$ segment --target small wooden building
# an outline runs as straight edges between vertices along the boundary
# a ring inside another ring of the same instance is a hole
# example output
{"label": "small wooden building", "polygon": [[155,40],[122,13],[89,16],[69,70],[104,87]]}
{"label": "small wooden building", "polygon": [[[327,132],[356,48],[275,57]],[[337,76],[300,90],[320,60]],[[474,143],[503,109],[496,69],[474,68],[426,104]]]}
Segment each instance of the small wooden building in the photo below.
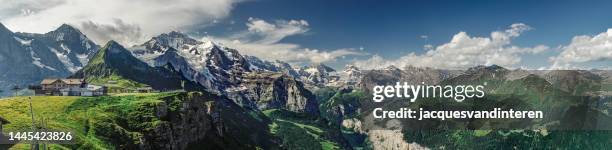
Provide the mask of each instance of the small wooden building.
{"label": "small wooden building", "polygon": [[84,88],[86,84],[87,85],[85,81],[82,79],[44,79],[41,83],[41,91],[42,91],[47,95],[59,95],[61,94],[60,90],[62,89],[71,88]]}

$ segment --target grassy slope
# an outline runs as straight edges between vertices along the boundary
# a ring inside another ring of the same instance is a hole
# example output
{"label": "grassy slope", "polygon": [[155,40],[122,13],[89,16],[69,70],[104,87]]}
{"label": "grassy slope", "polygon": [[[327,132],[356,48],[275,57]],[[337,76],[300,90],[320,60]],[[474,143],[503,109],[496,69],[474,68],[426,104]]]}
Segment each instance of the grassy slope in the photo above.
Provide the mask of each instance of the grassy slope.
{"label": "grassy slope", "polygon": [[303,115],[281,110],[272,109],[270,110],[265,110],[264,114],[274,120],[270,125],[270,132],[281,139],[282,139],[282,147],[288,149],[311,149],[315,150],[322,149],[328,150],[335,149],[340,149],[339,144],[333,140],[333,129],[331,129],[313,119],[304,119],[309,117]]}
{"label": "grassy slope", "polygon": [[[108,66],[105,61],[106,52],[108,51],[109,45],[107,44],[89,61],[88,65],[84,68],[83,72],[95,72],[96,76],[91,75],[87,78],[87,82],[106,86],[110,89],[121,88],[135,88],[147,86],[145,84],[139,83],[125,78],[117,74],[116,70],[107,68]],[[109,81],[114,81],[114,84],[109,84]]]}
{"label": "grassy slope", "polygon": [[[178,95],[178,93],[162,93],[164,94],[144,95],[132,95],[116,96],[94,97],[69,97],[47,96],[35,96],[32,101],[36,119],[46,118],[49,128],[62,130],[73,131],[77,140],[77,144],[73,145],[52,145],[55,147],[93,149],[112,149],[116,147],[109,143],[113,140],[127,140],[136,143],[140,133],[136,132],[131,132],[118,125],[118,120],[127,120],[130,127],[139,130],[146,130],[151,128],[160,122],[153,116],[151,116],[155,104],[160,103],[162,98]],[[5,125],[5,130],[27,130],[31,128],[31,122],[27,98],[25,97],[14,97],[0,100],[0,115],[13,123]],[[22,143],[13,147],[13,149],[27,149],[30,147]]]}
{"label": "grassy slope", "polygon": [[[29,130],[32,124],[29,109],[29,105],[27,97],[14,97],[10,98],[0,99],[0,116],[1,116],[11,121],[11,124],[5,125],[4,128],[5,131],[18,130]],[[66,120],[67,116],[62,115],[56,112],[61,112],[69,105],[75,101],[79,97],[70,97],[48,96],[36,96],[32,98],[33,109],[35,112],[35,116],[38,121],[41,118],[45,118],[51,120],[61,119],[62,120]],[[51,128],[58,129],[69,129],[74,125],[70,123],[54,121],[49,121],[47,125]],[[29,146],[24,144],[19,144],[13,147],[15,149],[29,149]],[[56,144],[54,147],[58,147]]]}
{"label": "grassy slope", "polygon": [[[88,82],[97,85],[102,85],[108,87],[110,91],[113,91],[113,89],[134,89],[147,86],[147,85],[130,80],[114,74],[107,77],[88,78]],[[110,83],[111,81],[117,83]]]}

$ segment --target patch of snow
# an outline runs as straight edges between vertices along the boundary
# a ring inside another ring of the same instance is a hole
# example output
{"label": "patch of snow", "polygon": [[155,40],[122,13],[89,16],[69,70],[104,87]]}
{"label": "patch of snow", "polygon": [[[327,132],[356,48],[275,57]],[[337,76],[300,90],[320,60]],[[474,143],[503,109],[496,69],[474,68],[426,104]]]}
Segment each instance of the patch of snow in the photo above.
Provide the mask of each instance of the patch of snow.
{"label": "patch of snow", "polygon": [[68,53],[71,53],[71,49],[67,48],[63,43],[59,45],[61,46],[60,47],[65,51]]}
{"label": "patch of snow", "polygon": [[304,70],[305,71],[309,73],[312,74],[319,72],[320,71],[316,68],[314,67],[310,67]]}
{"label": "patch of snow", "polygon": [[80,63],[84,66],[88,63],[88,55],[86,54],[77,54],[77,57]]}
{"label": "patch of snow", "polygon": [[204,48],[208,48],[209,49],[215,46],[215,44],[211,41],[205,41],[202,45],[201,47]]}
{"label": "patch of snow", "polygon": [[32,41],[33,40],[25,40],[18,37],[14,37],[14,39],[21,43],[23,45],[30,46]]}
{"label": "patch of snow", "polygon": [[129,51],[131,52],[133,56],[135,56],[142,61],[146,63],[150,66],[155,67],[155,58],[159,57],[159,56],[163,55],[163,52],[155,51],[149,51],[145,50],[145,47],[134,47]]}
{"label": "patch of snow", "polygon": [[76,66],[72,63],[68,57],[69,56],[65,54],[61,52],[60,53],[57,49],[50,47],[48,47],[51,51],[55,53],[57,57],[64,65],[68,70],[69,71],[73,73],[79,70],[81,68],[77,66]]}
{"label": "patch of snow", "polygon": [[178,47],[182,47],[182,49],[177,49],[178,51],[178,55],[179,55],[185,59],[188,64],[189,65],[195,70],[201,73],[205,73],[205,66],[207,66],[207,63],[208,59],[206,56],[211,52],[211,48],[205,45],[206,44],[202,44],[192,45],[187,44]]}
{"label": "patch of snow", "polygon": [[64,38],[64,33],[59,33],[56,37],[56,41],[62,41]]}
{"label": "patch of snow", "polygon": [[87,50],[90,50],[92,48],[89,42],[84,41],[82,42],[85,42],[85,46]]}
{"label": "patch of snow", "polygon": [[[262,69],[256,65],[250,65],[250,68],[248,69],[253,70],[264,70]],[[251,63],[250,61],[249,63]]]}
{"label": "patch of snow", "polygon": [[36,58],[36,53],[34,51],[30,51],[31,56],[33,60],[33,62],[32,63],[40,68],[44,68],[54,71],[56,71],[56,69],[52,67],[45,65],[40,62],[41,58],[37,57]]}

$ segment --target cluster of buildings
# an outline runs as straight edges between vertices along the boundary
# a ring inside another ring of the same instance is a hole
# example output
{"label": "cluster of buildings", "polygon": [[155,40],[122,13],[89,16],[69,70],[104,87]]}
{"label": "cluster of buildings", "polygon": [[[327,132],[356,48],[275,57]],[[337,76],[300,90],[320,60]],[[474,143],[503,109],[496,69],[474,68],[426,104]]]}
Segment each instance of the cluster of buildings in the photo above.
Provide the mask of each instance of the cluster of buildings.
{"label": "cluster of buildings", "polygon": [[44,79],[39,86],[31,86],[28,88],[34,90],[35,95],[42,95],[63,96],[102,96],[107,94],[107,88],[103,86],[88,84],[82,79]]}

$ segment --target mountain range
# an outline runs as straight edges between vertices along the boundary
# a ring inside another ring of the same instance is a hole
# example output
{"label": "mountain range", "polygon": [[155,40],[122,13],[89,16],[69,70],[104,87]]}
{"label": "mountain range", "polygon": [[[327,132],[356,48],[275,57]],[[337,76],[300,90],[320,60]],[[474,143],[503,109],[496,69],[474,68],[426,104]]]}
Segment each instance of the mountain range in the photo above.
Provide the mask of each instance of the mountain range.
{"label": "mountain range", "polygon": [[[481,76],[489,76],[511,80],[519,79],[531,74],[538,75],[553,84],[558,85],[569,91],[574,91],[579,82],[610,82],[610,71],[565,71],[559,70],[545,71],[523,70],[519,69],[511,70],[498,66],[479,66],[463,70],[449,70],[408,66],[400,69],[392,65],[380,70],[362,70],[352,65],[347,65],[343,71],[337,71],[323,64],[313,64],[306,66],[293,66],[285,62],[264,60],[251,56],[241,55],[238,50],[227,47],[215,42],[197,40],[183,33],[174,31],[156,36],[140,45],[125,47],[111,40],[103,47],[98,46],[77,29],[65,23],[55,30],[44,34],[14,33],[0,25],[0,70],[0,82],[2,91],[7,91],[14,86],[24,87],[31,84],[35,84],[44,78],[81,77],[90,77],[90,81],[100,84],[113,80],[126,81],[120,83],[134,88],[150,86],[158,90],[182,89],[186,85],[191,88],[201,89],[230,97],[239,104],[253,108],[266,108],[270,106],[292,105],[298,103],[315,105],[311,91],[327,86],[338,87],[350,86],[368,90],[374,85],[387,84],[393,81],[402,81],[414,84],[436,84],[451,78],[458,81],[467,81],[473,79],[465,79],[465,74],[477,73]],[[281,103],[268,101],[277,97],[290,98],[289,105],[285,99]],[[164,78],[159,81],[172,80],[165,83],[160,83],[146,80]],[[316,106],[309,106],[308,110],[314,112]],[[252,90],[254,84],[263,89]],[[287,92],[292,88],[303,92]],[[146,74],[147,78],[139,77]],[[2,94],[8,95],[9,91]],[[469,78],[480,78],[472,76]]]}
{"label": "mountain range", "polygon": [[[320,143],[316,140],[330,140],[342,148],[349,149],[356,145],[364,146],[402,145],[403,139],[396,134],[410,135],[410,132],[389,134],[368,131],[366,125],[369,109],[382,105],[366,98],[375,85],[393,85],[397,82],[406,82],[410,84],[447,85],[487,84],[487,92],[492,95],[490,101],[479,103],[465,102],[472,108],[486,108],[499,105],[541,109],[548,108],[558,113],[543,122],[571,120],[581,117],[570,112],[581,112],[592,118],[584,118],[584,124],[544,124],[543,126],[579,127],[599,125],[597,121],[605,121],[611,110],[609,99],[612,94],[612,72],[604,70],[532,70],[510,69],[495,65],[471,67],[465,70],[451,70],[409,66],[402,68],[391,66],[376,70],[364,70],[349,64],[341,72],[323,64],[312,64],[305,66],[293,66],[288,63],[276,60],[263,60],[257,57],[242,55],[238,50],[227,47],[213,41],[197,40],[183,33],[174,31],[156,36],[138,46],[126,47],[114,41],[98,46],[77,29],[65,24],[53,31],[44,34],[14,33],[0,25],[0,84],[3,91],[8,91],[13,86],[25,86],[38,83],[45,78],[83,78],[89,83],[107,86],[112,93],[148,87],[160,91],[181,91],[174,94],[162,93],[163,102],[144,105],[149,99],[143,99],[144,104],[127,102],[135,99],[110,96],[106,101],[94,101],[101,103],[111,103],[121,100],[123,105],[139,105],[137,110],[148,110],[150,114],[124,110],[150,122],[153,132],[138,125],[137,132],[147,134],[144,142],[152,149],[163,147],[182,149],[187,144],[212,141],[220,147],[262,146],[261,141],[272,147],[292,148],[304,142],[301,137],[309,137],[313,133],[317,134],[312,143]],[[456,125],[465,125],[460,122],[427,122],[420,124],[435,127],[449,124]],[[376,140],[364,141],[366,135],[373,139],[393,138],[400,143],[391,144]],[[601,97],[597,104],[590,101],[575,101],[574,97]],[[207,135],[190,133],[185,136],[172,134],[176,132],[190,132],[191,130],[206,131]],[[109,140],[118,145],[126,145],[134,149],[138,144],[117,140]],[[419,102],[409,107],[422,106],[438,107],[440,103]],[[135,122],[123,123],[119,121],[115,125],[130,128]],[[406,106],[400,102],[387,104],[389,108]],[[479,122],[469,124],[469,127],[481,127]],[[248,126],[272,130],[251,130]],[[489,133],[490,136],[505,136],[501,133]],[[156,118],[173,125],[157,123]],[[417,133],[423,138],[430,133]],[[225,116],[214,116],[223,111]],[[116,105],[98,105],[103,108]],[[431,135],[445,135],[445,133],[436,133]],[[203,123],[191,122],[198,119]],[[131,116],[116,115],[120,118]],[[512,99],[517,103],[507,103]],[[196,91],[188,94],[183,91]],[[414,125],[417,123],[401,122]],[[155,99],[155,95],[147,98]],[[5,96],[11,93],[3,92]],[[184,139],[178,141],[172,138]]]}

